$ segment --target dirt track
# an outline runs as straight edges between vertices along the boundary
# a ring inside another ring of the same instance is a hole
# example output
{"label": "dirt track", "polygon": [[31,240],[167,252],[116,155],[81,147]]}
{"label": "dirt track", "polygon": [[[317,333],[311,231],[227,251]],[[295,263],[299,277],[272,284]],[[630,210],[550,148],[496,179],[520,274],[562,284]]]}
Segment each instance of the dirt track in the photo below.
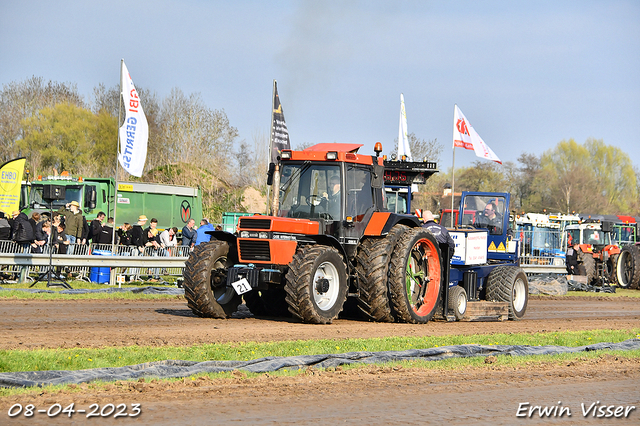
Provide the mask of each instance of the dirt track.
{"label": "dirt track", "polygon": [[224,320],[195,318],[183,298],[160,301],[112,301],[90,300],[49,301],[0,300],[0,349],[150,345],[182,345],[242,341],[268,341],[329,338],[350,338],[400,336],[432,336],[454,334],[475,334],[539,332],[598,329],[624,329],[640,326],[640,298],[541,298],[531,297],[524,320],[500,322],[431,322],[425,325],[370,323],[365,321],[339,320],[327,326],[302,324],[292,319],[266,319],[248,318]]}
{"label": "dirt track", "polygon": [[[325,372],[292,378],[264,377],[221,381],[200,380],[170,385],[162,383],[127,383],[99,391],[83,384],[79,393],[0,398],[0,424],[62,424],[83,423],[84,417],[50,419],[45,415],[8,419],[7,409],[16,402],[46,407],[54,403],[74,403],[85,408],[94,403],[142,403],[143,412],[138,421],[147,424],[204,424],[388,424],[392,423],[507,424],[523,421],[528,423],[610,424],[612,420],[582,416],[580,404],[599,401],[603,404],[639,407],[615,424],[638,424],[640,420],[640,364],[636,361],[620,360],[606,356],[594,361],[578,361],[564,365],[524,366],[514,369],[500,365],[499,359],[483,368],[452,372],[369,367],[364,370]],[[362,321],[338,320],[328,327],[301,324],[291,319],[255,319],[210,320],[194,317],[183,299],[156,301],[47,301],[0,300],[0,349],[148,345],[191,345],[200,343],[393,336],[428,336],[454,334],[512,333],[598,329],[628,329],[640,326],[640,298],[541,298],[531,297],[525,320],[513,322],[454,323],[434,322],[422,326],[403,324],[379,324]],[[519,404],[528,401],[533,405],[554,406],[560,401],[571,409],[572,417],[524,419],[515,417]],[[128,423],[134,419],[101,419],[101,423]]]}

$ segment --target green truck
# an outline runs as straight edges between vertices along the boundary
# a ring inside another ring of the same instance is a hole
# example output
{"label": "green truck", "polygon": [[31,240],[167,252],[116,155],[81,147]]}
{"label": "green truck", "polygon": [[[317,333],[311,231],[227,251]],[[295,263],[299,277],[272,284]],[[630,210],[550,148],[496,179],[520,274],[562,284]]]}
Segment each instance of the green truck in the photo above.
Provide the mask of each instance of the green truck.
{"label": "green truck", "polygon": [[113,218],[115,212],[116,225],[119,226],[126,222],[133,225],[137,222],[139,215],[145,214],[149,219],[157,217],[159,230],[175,226],[180,230],[192,218],[198,223],[202,216],[202,200],[200,188],[182,186],[132,182],[118,182],[118,192],[115,191],[115,180],[111,178],[79,178],[67,176],[52,176],[23,184],[21,203],[21,210],[29,215],[34,211],[43,212],[50,211],[51,189],[64,187],[64,191],[55,192],[61,198],[51,201],[54,211],[72,201],[78,201],[87,220],[91,222],[101,211]]}

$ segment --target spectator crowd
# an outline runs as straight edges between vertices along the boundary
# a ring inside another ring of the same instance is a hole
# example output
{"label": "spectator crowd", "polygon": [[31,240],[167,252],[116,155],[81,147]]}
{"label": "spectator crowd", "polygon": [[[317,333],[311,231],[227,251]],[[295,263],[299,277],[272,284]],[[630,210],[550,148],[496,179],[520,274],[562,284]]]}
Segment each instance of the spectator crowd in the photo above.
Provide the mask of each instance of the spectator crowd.
{"label": "spectator crowd", "polygon": [[191,249],[203,242],[210,240],[211,236],[206,231],[222,230],[221,225],[213,225],[205,218],[200,221],[200,227],[195,227],[195,219],[190,219],[181,231],[181,242],[178,241],[179,230],[176,226],[160,231],[157,227],[158,221],[155,217],[149,221],[146,215],[140,215],[136,224],[125,223],[114,231],[114,217],[106,218],[106,213],[100,212],[89,224],[83,214],[77,201],[72,201],[54,213],[52,219],[48,212],[41,213],[33,212],[29,218],[24,212],[14,211],[10,217],[0,210],[0,241],[15,241],[25,252],[44,253],[51,244],[55,247],[54,253],[72,254],[74,246],[82,246],[92,244],[112,244],[136,247],[142,253],[146,247],[167,251],[172,247],[185,246]]}
{"label": "spectator crowd", "polygon": [[[109,250],[112,244],[117,245],[117,255],[170,256],[174,255],[185,256],[196,246],[212,238],[206,231],[221,230],[221,225],[214,226],[206,219],[200,220],[200,226],[196,228],[194,219],[190,219],[181,231],[181,241],[179,241],[179,231],[177,227],[172,227],[162,230],[157,229],[158,221],[155,217],[150,220],[142,213],[135,224],[126,223],[114,230],[114,217],[106,217],[105,212],[99,212],[95,219],[88,222],[77,201],[72,201],[51,214],[47,212],[41,213],[33,212],[29,218],[24,212],[14,211],[9,218],[0,210],[0,241],[14,241],[20,253],[49,253],[50,249],[59,254],[91,254],[91,248],[100,249],[99,245],[105,245],[104,249]],[[153,280],[159,280],[160,270],[153,270]]]}

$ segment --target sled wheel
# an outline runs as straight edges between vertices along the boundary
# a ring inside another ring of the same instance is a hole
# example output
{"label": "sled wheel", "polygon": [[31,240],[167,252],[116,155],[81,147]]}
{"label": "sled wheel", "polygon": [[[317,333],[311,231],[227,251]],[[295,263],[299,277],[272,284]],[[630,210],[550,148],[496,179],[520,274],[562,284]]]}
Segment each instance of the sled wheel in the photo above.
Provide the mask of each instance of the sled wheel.
{"label": "sled wheel", "polygon": [[449,310],[453,312],[455,317],[458,322],[464,317],[467,307],[467,296],[466,292],[463,287],[459,286],[455,286],[448,289],[448,306]]}
{"label": "sled wheel", "polygon": [[347,290],[346,267],[340,254],[335,248],[321,245],[307,245],[298,250],[289,266],[286,276],[285,290],[287,294],[286,301],[289,306],[289,311],[304,322],[319,324],[329,324],[342,311],[346,298]]}
{"label": "sled wheel", "polygon": [[234,263],[229,260],[229,245],[225,242],[217,240],[203,243],[197,246],[185,263],[183,284],[188,305],[195,314],[201,317],[220,318],[229,318],[241,302],[241,298],[232,287],[226,286],[228,268]]}
{"label": "sled wheel", "polygon": [[442,271],[440,250],[435,238],[428,230],[421,228],[414,228],[403,233],[398,240],[392,254],[389,269],[389,287],[392,306],[396,313],[399,320],[411,323],[426,323],[434,316],[440,297],[443,275]]}
{"label": "sled wheel", "polygon": [[528,281],[525,273],[520,267],[506,265],[497,267],[488,275],[486,290],[486,300],[490,301],[509,302],[509,319],[514,320],[520,320],[525,314],[528,302]]}
{"label": "sled wheel", "polygon": [[394,322],[394,317],[389,300],[388,280],[389,262],[392,251],[399,236],[409,228],[404,225],[396,224],[385,238],[366,238],[361,244],[356,258],[357,264],[356,268],[359,276],[359,295],[358,300],[360,309],[372,320],[382,322]]}

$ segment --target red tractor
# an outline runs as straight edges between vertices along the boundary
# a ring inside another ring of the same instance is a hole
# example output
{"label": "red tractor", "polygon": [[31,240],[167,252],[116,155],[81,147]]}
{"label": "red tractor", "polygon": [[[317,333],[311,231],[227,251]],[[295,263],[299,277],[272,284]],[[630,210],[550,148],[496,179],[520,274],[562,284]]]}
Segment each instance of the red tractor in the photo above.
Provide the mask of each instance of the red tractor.
{"label": "red tractor", "polygon": [[[377,142],[374,156],[358,154],[358,144],[319,144],[301,151],[283,150],[273,183],[277,202],[272,215],[255,215],[240,218],[236,234],[211,230],[212,240],[197,246],[186,263],[184,274],[185,296],[189,306],[196,315],[203,317],[226,318],[236,311],[242,299],[255,315],[280,316],[290,313],[307,323],[328,324],[338,317],[349,297],[371,320],[427,323],[441,306],[447,308],[449,266],[448,250],[442,251],[434,236],[422,226],[417,217],[388,211],[385,204],[384,173],[393,170],[410,179],[423,182],[437,171],[436,164],[427,162],[394,164],[385,162],[379,155],[383,148]],[[516,317],[521,317],[526,307],[526,277],[516,271],[500,270],[489,281],[502,290],[497,297],[506,297],[505,304],[515,298],[513,288],[518,288]],[[456,280],[453,306],[460,317],[464,313],[467,297]],[[487,282],[483,274],[478,283]],[[494,293],[487,289],[487,297]]]}
{"label": "red tractor", "polygon": [[608,284],[615,285],[617,282],[617,260],[621,250],[612,238],[613,224],[612,222],[588,219],[578,224],[568,225],[565,229],[567,233],[567,240],[568,246],[573,246],[578,245],[578,261],[582,268],[582,274],[587,276],[587,284]]}

